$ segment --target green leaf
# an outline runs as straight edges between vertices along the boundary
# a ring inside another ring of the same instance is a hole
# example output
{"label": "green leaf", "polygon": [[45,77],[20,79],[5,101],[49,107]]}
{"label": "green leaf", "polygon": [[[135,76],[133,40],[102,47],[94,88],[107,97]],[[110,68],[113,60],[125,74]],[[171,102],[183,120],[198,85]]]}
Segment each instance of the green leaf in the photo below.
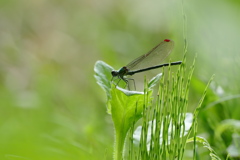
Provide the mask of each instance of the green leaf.
{"label": "green leaf", "polygon": [[117,89],[123,92],[126,96],[139,95],[139,94],[142,95],[144,94],[144,92],[136,91],[132,91],[124,89],[120,87],[116,86]]}
{"label": "green leaf", "polygon": [[95,73],[94,77],[96,78],[97,82],[100,86],[100,87],[104,89],[104,90],[107,94],[108,99],[110,99],[110,93],[111,85],[110,81],[111,77],[111,72],[113,69],[111,66],[102,61],[97,61],[95,64],[94,69]]}
{"label": "green leaf", "polygon": [[157,74],[155,77],[153,77],[148,83],[148,88],[151,89],[158,83],[162,75],[162,73]]}
{"label": "green leaf", "polygon": [[[114,123],[115,131],[116,135],[115,146],[115,150],[114,159],[121,159],[122,157],[122,153],[126,136],[131,126],[142,117],[142,114],[144,106],[144,99],[146,95],[142,93],[144,92],[129,91],[122,89],[118,88],[120,87],[115,88],[113,87],[112,91],[111,89],[111,94],[112,96],[110,101],[111,109],[109,109],[112,115],[112,119]],[[148,97],[150,97],[152,92],[149,92],[149,94],[147,94]]]}
{"label": "green leaf", "polygon": [[223,132],[227,130],[230,131],[234,131],[232,132],[236,131],[234,132],[238,131],[239,134],[240,132],[240,120],[230,119],[226,119],[224,120],[217,126],[216,131],[216,136],[220,137]]}

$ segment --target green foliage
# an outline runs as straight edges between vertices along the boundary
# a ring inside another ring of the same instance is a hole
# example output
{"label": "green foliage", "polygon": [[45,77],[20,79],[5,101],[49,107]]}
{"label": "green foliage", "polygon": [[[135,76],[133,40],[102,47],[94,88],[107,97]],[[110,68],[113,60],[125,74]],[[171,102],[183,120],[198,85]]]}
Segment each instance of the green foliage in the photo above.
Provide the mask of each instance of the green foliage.
{"label": "green foliage", "polygon": [[205,138],[198,136],[197,136],[193,138],[189,138],[187,141],[188,143],[193,142],[194,142],[194,141],[202,144],[203,146],[204,147],[208,149],[210,153],[209,154],[212,160],[221,160],[217,155],[216,153]]}
{"label": "green foliage", "polygon": [[109,80],[111,75],[110,74],[113,69],[112,67],[102,61],[97,61],[94,68],[95,75],[93,76],[96,78],[97,82],[98,83],[100,87],[102,87],[107,94],[107,98],[109,99],[111,95],[110,91],[111,85],[110,81]]}
{"label": "green foliage", "polygon": [[[0,143],[0,160],[6,160],[31,159],[36,160],[87,160],[112,159],[114,133],[112,127],[111,116],[105,113],[106,93],[111,98],[111,92],[103,92],[97,84],[93,76],[93,66],[96,61],[102,59],[112,66],[118,67],[141,54],[145,53],[154,45],[164,38],[169,38],[175,41],[175,47],[171,56],[172,61],[179,60],[182,56],[182,52],[185,40],[189,41],[189,50],[188,59],[190,63],[196,53],[199,55],[191,82],[188,101],[188,113],[193,112],[204,90],[209,78],[212,74],[216,75],[207,92],[198,115],[197,134],[205,138],[220,158],[235,160],[240,158],[239,139],[239,129],[238,125],[240,109],[239,105],[240,81],[239,71],[240,65],[239,43],[240,27],[239,17],[240,13],[240,0],[227,1],[209,0],[194,1],[190,0],[178,1],[149,1],[143,0],[133,1],[129,0],[117,1],[74,1],[52,0],[48,1],[0,0],[0,7]],[[198,142],[196,146],[196,154],[198,159],[209,159],[209,152]],[[185,160],[192,159],[192,144],[186,144]],[[107,83],[111,78],[110,69],[102,68],[107,70],[103,72],[108,78]],[[133,134],[137,126],[141,125],[142,118],[129,131]],[[182,37],[182,26],[183,20],[186,34]],[[111,114],[111,104],[108,102],[109,112]],[[152,94],[155,99],[156,89]],[[105,88],[111,87],[110,82]],[[183,4],[183,15],[181,10]],[[189,147],[191,153],[187,152]]]}
{"label": "green foliage", "polygon": [[[145,87],[144,92],[132,91],[126,90],[115,85],[116,84],[109,85],[109,81],[110,77],[106,76],[111,72],[112,67],[101,61],[97,61],[94,68],[96,73],[95,76],[98,84],[106,91],[108,99],[107,101],[108,107],[108,113],[111,114],[114,125],[115,131],[114,160],[128,159],[174,159],[178,156],[178,159],[183,159],[186,144],[192,130],[194,131],[194,142],[196,142],[197,122],[196,118],[198,116],[201,105],[206,94],[206,89],[195,111],[194,116],[190,113],[186,113],[188,104],[188,97],[190,82],[194,67],[192,66],[188,74],[188,78],[186,80],[185,77],[186,71],[185,58],[182,66],[181,64],[176,74],[172,73],[170,67],[168,67],[168,76],[164,78],[164,74],[159,74],[149,81]],[[158,94],[156,98],[152,98],[152,88],[160,81]],[[136,123],[140,119],[142,119],[142,125],[138,126],[134,132],[134,130]],[[126,139],[128,133],[129,135],[128,150],[126,150]],[[211,83],[209,82],[206,88]]]}
{"label": "green foliage", "polygon": [[121,91],[115,88],[113,88],[111,94],[112,92],[112,98],[110,101],[111,107],[112,119],[114,123],[116,137],[115,144],[115,151],[114,156],[116,160],[122,159],[122,155],[125,139],[128,132],[133,123],[137,121],[138,119],[142,117],[143,106],[144,98],[144,94],[142,93],[136,94],[136,93],[131,95],[131,96],[126,95]]}
{"label": "green foliage", "polygon": [[[139,120],[142,116],[144,105],[148,105],[143,101],[147,99],[149,100],[153,91],[149,90],[147,92],[147,98],[143,92],[131,91],[130,91],[117,87],[116,88],[113,84],[111,89],[109,83],[109,79],[104,75],[105,69],[102,69],[105,67],[111,69],[107,64],[101,61],[97,61],[95,65],[94,69],[96,73],[95,77],[96,77],[98,83],[106,92],[108,96],[108,113],[112,115],[112,119],[114,123],[115,131],[115,151],[114,156],[115,160],[122,159],[122,155],[125,139],[128,132],[133,123]],[[150,81],[149,86],[152,88],[160,77],[158,74],[154,79]]]}

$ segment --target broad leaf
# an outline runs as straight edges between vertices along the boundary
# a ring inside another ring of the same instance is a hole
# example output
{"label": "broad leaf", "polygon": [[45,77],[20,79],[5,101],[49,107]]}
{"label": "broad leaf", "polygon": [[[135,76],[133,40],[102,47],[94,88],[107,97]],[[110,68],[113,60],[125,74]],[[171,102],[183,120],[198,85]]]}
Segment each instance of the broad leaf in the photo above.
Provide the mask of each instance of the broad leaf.
{"label": "broad leaf", "polygon": [[94,77],[96,78],[97,82],[100,86],[100,87],[104,89],[104,90],[107,94],[108,100],[110,97],[110,91],[111,85],[110,81],[111,77],[111,72],[113,69],[111,66],[102,61],[97,61],[95,64],[94,69],[95,73]]}

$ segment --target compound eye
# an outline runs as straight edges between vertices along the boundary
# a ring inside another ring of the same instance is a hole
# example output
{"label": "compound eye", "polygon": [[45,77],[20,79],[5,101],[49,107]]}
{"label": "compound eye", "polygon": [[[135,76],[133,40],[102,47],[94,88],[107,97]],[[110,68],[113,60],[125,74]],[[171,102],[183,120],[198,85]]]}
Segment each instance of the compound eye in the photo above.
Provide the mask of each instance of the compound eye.
{"label": "compound eye", "polygon": [[114,77],[118,75],[118,72],[117,71],[112,71],[111,73],[113,77],[114,75]]}

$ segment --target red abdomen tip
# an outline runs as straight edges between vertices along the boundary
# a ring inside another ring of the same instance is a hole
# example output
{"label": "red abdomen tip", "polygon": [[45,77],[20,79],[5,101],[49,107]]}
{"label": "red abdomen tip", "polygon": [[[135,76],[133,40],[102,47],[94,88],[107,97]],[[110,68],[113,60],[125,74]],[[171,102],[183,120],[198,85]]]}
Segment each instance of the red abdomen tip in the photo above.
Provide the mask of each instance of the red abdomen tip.
{"label": "red abdomen tip", "polygon": [[170,42],[172,40],[168,39],[163,40],[166,42]]}

